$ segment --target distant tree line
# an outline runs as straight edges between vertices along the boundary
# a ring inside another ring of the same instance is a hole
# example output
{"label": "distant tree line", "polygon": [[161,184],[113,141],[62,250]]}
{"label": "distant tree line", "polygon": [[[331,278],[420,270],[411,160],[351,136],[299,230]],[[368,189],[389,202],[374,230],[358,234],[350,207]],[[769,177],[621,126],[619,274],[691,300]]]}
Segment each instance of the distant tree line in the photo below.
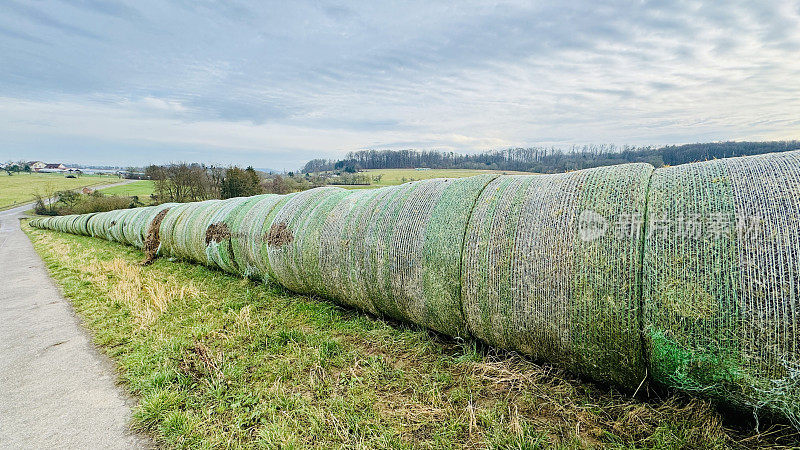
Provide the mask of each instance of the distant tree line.
{"label": "distant tree line", "polygon": [[548,173],[555,173],[588,168],[634,162],[646,162],[658,167],[729,157],[751,155],[800,149],[800,141],[787,141],[755,142],[722,142],[664,146],[660,147],[646,146],[642,147],[606,145],[593,145],[575,146],[566,150],[550,147],[511,148],[467,155],[451,152],[443,152],[432,150],[367,150],[348,153],[342,160],[323,159],[310,160],[301,170],[304,174],[331,171],[353,173],[363,169],[378,169],[426,167],[434,169],[486,169]]}
{"label": "distant tree line", "polygon": [[2,170],[3,170],[10,176],[14,174],[14,173],[18,173],[22,172],[29,173],[32,171],[30,165],[25,162],[22,161],[18,162],[10,162],[2,166]]}

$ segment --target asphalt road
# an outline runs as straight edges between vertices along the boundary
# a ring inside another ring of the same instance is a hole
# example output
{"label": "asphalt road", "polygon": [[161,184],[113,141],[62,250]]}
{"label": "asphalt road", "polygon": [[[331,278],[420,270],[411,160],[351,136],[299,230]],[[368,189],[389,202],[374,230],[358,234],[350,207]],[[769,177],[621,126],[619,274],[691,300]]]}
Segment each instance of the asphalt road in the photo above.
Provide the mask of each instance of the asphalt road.
{"label": "asphalt road", "polygon": [[65,299],[49,276],[43,262],[35,252],[30,241],[20,228],[19,221],[22,212],[31,208],[29,204],[0,212],[0,448],[79,448],[84,449],[153,448],[148,438],[129,429],[131,408],[135,403],[116,383],[115,369],[111,360],[96,349],[89,334],[82,326],[69,301]]}

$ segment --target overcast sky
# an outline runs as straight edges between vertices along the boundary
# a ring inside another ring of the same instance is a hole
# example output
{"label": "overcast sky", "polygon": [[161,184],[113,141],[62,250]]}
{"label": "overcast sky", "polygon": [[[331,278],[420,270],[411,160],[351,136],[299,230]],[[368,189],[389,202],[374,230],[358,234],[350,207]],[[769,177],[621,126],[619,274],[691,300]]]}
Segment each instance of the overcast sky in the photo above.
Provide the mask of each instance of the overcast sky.
{"label": "overcast sky", "polygon": [[470,152],[514,146],[597,143],[652,144],[800,138],[800,1],[619,2],[600,5],[594,0],[567,2],[375,2],[252,2],[180,0],[171,2],[78,0],[60,1],[1,0],[0,5],[0,160],[23,158],[73,162],[133,164],[180,161],[250,164],[259,167],[295,169],[312,157],[340,157],[347,151],[368,148],[429,148]]}

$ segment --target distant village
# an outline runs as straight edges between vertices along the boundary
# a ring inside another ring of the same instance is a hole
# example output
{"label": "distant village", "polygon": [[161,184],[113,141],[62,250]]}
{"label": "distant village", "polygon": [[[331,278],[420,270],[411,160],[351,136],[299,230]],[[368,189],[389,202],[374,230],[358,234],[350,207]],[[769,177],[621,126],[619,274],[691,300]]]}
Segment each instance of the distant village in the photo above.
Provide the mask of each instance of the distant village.
{"label": "distant village", "polygon": [[49,163],[38,160],[32,161],[24,161],[0,163],[0,170],[8,172],[25,172],[48,173],[60,173],[66,175],[79,175],[84,173],[93,174],[107,174],[120,175],[121,171],[117,169],[106,168],[100,169],[97,168],[73,167],[68,166],[62,163]]}
{"label": "distant village", "polygon": [[18,162],[10,162],[4,164],[0,163],[0,168],[4,170],[12,168],[12,167],[20,171],[40,172],[45,173],[49,172],[56,173],[63,173],[80,172],[80,169],[68,167],[61,163],[47,163],[43,161],[22,161]]}

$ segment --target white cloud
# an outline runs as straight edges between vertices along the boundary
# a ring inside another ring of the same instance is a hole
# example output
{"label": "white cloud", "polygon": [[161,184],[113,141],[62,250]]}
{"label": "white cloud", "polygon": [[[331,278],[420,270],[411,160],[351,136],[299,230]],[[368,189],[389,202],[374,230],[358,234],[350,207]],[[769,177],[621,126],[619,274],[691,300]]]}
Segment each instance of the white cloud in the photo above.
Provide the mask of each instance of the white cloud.
{"label": "white cloud", "polygon": [[[8,63],[0,78],[0,153],[5,141],[37,146],[35,136],[69,136],[72,143],[94,139],[218,148],[220,153],[243,150],[264,166],[278,152],[297,152],[297,166],[309,153],[328,157],[345,151],[371,147],[421,147],[468,151],[519,145],[612,142],[620,144],[662,144],[727,139],[799,138],[800,98],[800,18],[797,0],[750,3],[623,3],[600,6],[588,1],[563,4],[461,3],[450,5],[426,2],[390,5],[369,2],[335,6],[310,2],[251,4],[238,8],[138,2],[127,7],[100,10],[95,3],[53,5],[36,13],[26,6],[26,27],[20,28],[13,12],[0,16],[0,30],[9,38],[0,43],[0,59]],[[81,33],[58,24],[82,23]],[[18,39],[13,36],[37,36],[42,42]]]}
{"label": "white cloud", "polygon": [[138,101],[146,108],[162,111],[174,112],[178,113],[185,112],[186,108],[178,101],[173,101],[147,96]]}

